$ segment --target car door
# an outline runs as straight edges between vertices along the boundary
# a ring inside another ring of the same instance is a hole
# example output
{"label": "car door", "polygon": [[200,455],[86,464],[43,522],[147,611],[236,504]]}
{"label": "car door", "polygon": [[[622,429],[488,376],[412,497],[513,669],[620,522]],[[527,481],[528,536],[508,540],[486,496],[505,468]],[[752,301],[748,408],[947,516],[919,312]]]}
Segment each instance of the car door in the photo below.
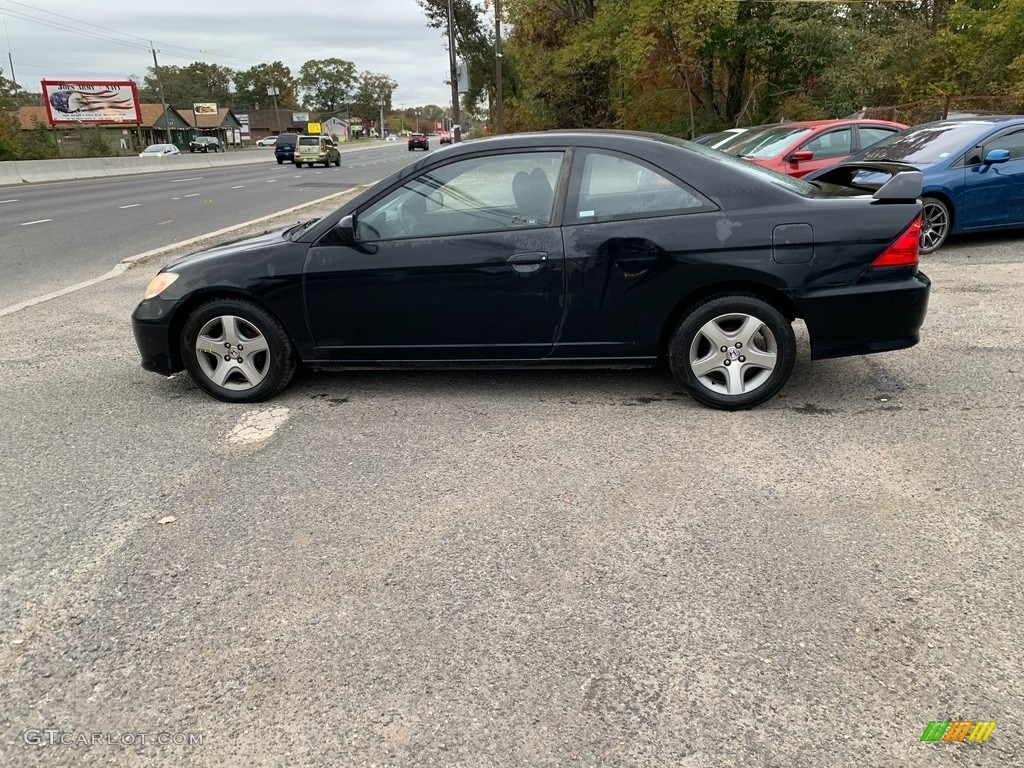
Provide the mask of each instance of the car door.
{"label": "car door", "polygon": [[670,270],[677,275],[690,271],[672,256],[694,248],[697,219],[714,217],[718,223],[717,232],[728,234],[731,223],[721,216],[713,202],[675,176],[635,156],[597,148],[575,151],[563,223],[566,257],[567,311],[552,357],[570,360],[630,360],[647,363],[657,357],[660,328],[674,305],[680,300],[680,286],[675,277],[665,277]]}
{"label": "car door", "polygon": [[[831,166],[852,154],[852,126],[847,126],[821,132],[802,144],[793,152],[789,153],[786,165],[786,173],[791,176],[799,178],[808,174]],[[797,152],[812,152],[811,159],[794,162],[792,158]]]}
{"label": "car door", "polygon": [[[987,140],[978,148],[968,151],[966,158],[965,190],[963,219],[958,230],[965,230],[1003,226],[1024,225],[1024,127],[1019,126],[999,133]],[[984,159],[994,149],[1003,149],[1009,151],[1010,158],[1007,162],[995,164],[985,164]]]}
{"label": "car door", "polygon": [[536,360],[549,353],[562,314],[564,287],[563,250],[556,194],[564,160],[562,151],[508,152],[459,159],[431,166],[375,199],[354,215],[354,242],[346,242],[332,233],[309,249],[303,274],[309,327],[323,359],[340,361],[461,360]]}

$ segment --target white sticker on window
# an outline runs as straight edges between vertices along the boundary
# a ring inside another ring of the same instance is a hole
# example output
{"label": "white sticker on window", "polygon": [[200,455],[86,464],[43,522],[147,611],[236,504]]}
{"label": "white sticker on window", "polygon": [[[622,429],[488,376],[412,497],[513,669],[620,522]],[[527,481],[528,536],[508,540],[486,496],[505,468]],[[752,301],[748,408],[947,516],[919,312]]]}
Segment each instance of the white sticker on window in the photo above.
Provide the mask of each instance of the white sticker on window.
{"label": "white sticker on window", "polygon": [[595,211],[591,210],[586,211],[581,211],[578,213],[578,217],[581,218],[587,217],[591,217],[595,216]]}

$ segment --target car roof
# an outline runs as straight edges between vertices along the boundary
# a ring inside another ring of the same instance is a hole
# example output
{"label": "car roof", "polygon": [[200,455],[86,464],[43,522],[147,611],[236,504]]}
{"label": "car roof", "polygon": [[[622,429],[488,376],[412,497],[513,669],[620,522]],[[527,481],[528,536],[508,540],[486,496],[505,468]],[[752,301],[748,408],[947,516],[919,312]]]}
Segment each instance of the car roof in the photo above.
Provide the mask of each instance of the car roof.
{"label": "car roof", "polygon": [[840,119],[819,120],[797,121],[789,121],[762,126],[764,130],[771,130],[777,128],[814,128],[826,126],[865,125],[877,124],[893,126],[903,126],[905,124],[887,120],[864,118],[866,119],[854,118],[856,119],[844,118]]}
{"label": "car roof", "polygon": [[923,126],[960,125],[968,124],[985,125],[996,125],[1004,123],[1013,124],[1024,122],[1024,115],[993,115],[991,116],[979,116],[956,118],[950,118],[934,121],[913,126],[913,128],[919,128]]}

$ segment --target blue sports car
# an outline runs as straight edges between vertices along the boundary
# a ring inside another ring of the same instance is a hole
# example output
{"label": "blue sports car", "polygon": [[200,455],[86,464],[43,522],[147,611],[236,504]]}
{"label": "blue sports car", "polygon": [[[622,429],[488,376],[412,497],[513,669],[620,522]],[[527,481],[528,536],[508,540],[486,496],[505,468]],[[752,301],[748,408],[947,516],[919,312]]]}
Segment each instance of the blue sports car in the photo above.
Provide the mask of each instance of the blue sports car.
{"label": "blue sports car", "polygon": [[890,173],[871,165],[879,162],[907,164],[923,172],[923,217],[920,235],[920,254],[933,253],[952,234],[1024,227],[1024,116],[994,116],[939,121],[911,127],[862,151],[840,164],[804,178],[810,181],[844,183],[869,189],[876,189],[889,178]]}

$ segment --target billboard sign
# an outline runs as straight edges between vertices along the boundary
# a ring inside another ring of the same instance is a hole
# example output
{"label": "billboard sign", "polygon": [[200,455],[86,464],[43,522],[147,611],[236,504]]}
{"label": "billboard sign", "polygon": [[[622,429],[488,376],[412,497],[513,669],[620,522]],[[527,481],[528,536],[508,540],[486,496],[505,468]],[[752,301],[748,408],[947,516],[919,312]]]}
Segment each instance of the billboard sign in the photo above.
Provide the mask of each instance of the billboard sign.
{"label": "billboard sign", "polygon": [[250,136],[250,118],[248,114],[237,114],[236,117],[241,126],[241,134],[244,138]]}
{"label": "billboard sign", "polygon": [[309,122],[307,125],[307,133],[311,135],[317,135],[321,134],[322,130],[322,125],[318,122]]}
{"label": "billboard sign", "polygon": [[300,123],[309,122],[309,118],[310,116],[308,112],[292,112],[292,121],[295,123]]}
{"label": "billboard sign", "polygon": [[217,103],[193,103],[193,112],[197,115],[217,115],[218,113]]}
{"label": "billboard sign", "polygon": [[83,81],[71,82],[42,80],[41,87],[48,120],[51,125],[64,124],[84,124],[142,123],[136,82],[131,81]]}

